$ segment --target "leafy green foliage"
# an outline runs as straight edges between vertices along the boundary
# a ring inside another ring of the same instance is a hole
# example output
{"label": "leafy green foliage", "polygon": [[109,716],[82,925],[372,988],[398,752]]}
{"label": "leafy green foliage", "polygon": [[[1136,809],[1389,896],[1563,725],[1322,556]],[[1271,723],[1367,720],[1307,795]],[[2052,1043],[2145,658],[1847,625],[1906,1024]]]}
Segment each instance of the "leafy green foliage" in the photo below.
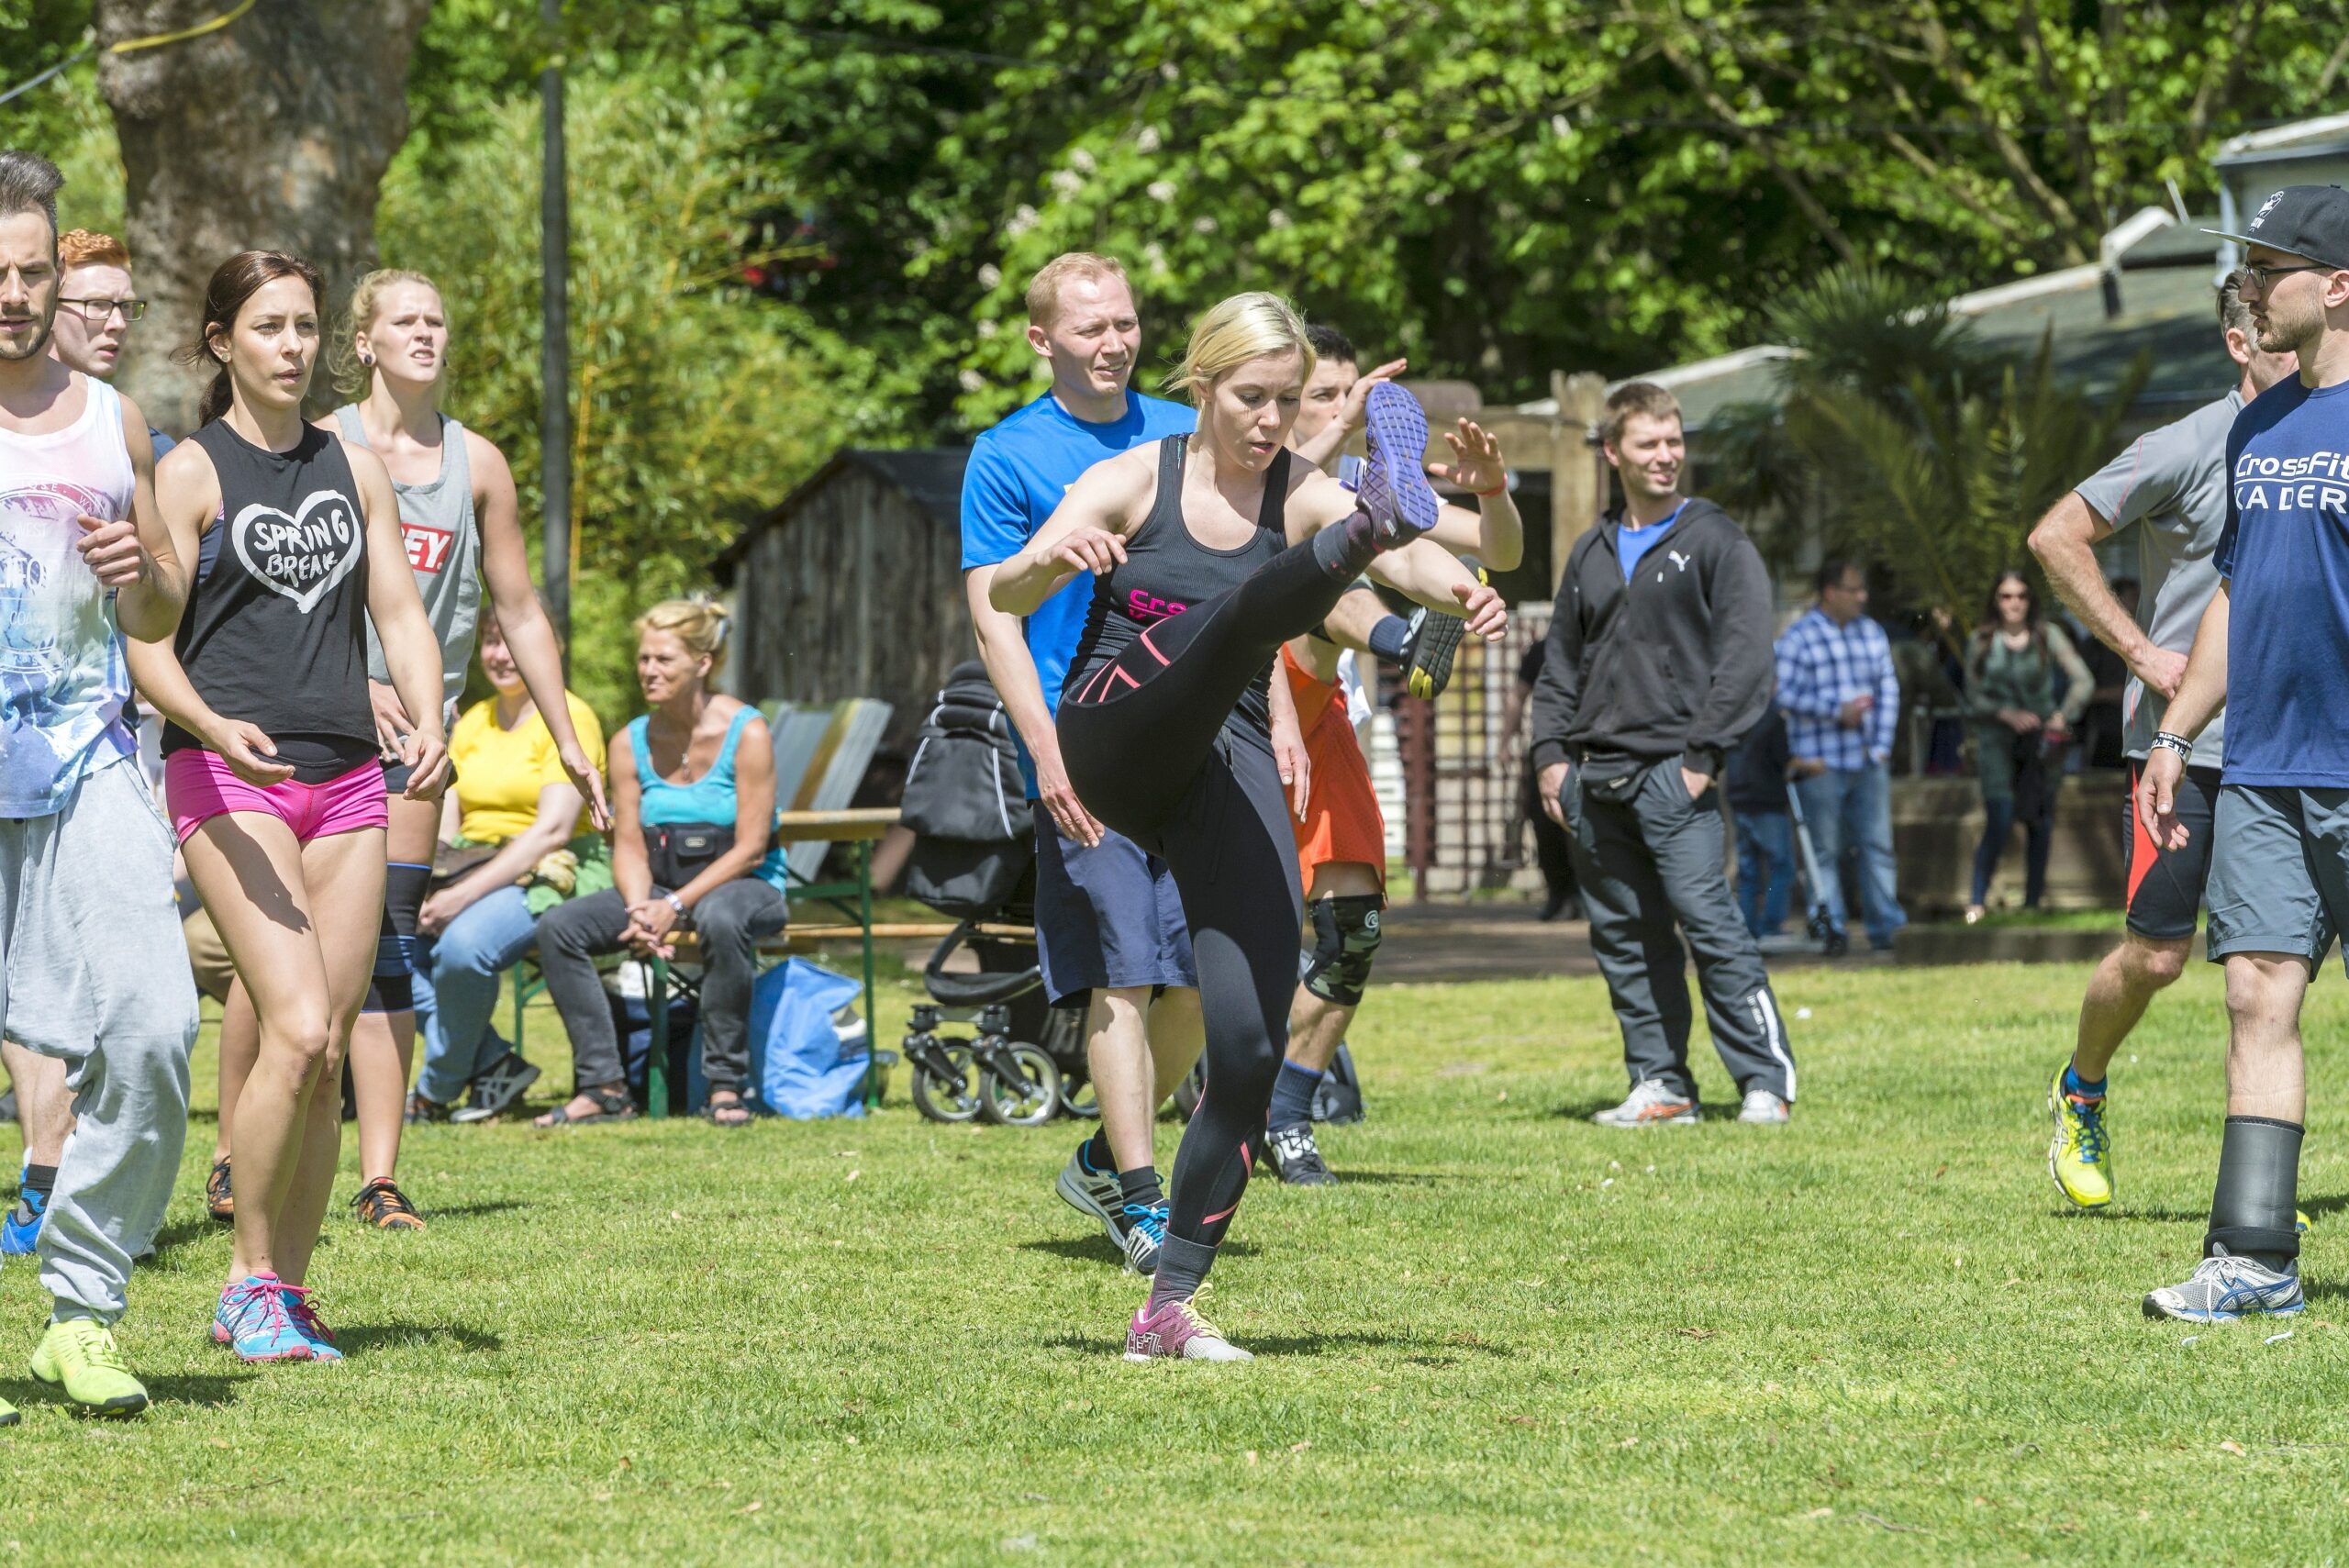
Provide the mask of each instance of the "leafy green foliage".
{"label": "leafy green foliage", "polygon": [[[651,602],[704,585],[707,559],[843,437],[794,311],[750,297],[737,281],[752,217],[774,195],[771,182],[740,155],[751,127],[741,95],[723,74],[710,72],[672,89],[665,82],[579,80],[568,89],[573,238],[570,301],[573,349],[574,688],[607,717],[636,706],[629,620]],[[501,446],[515,470],[526,530],[538,541],[540,300],[536,217],[539,121],[535,102],[513,98],[488,115],[482,134],[427,158],[402,158],[388,177],[377,227],[384,261],[441,279],[453,321],[450,410]]]}

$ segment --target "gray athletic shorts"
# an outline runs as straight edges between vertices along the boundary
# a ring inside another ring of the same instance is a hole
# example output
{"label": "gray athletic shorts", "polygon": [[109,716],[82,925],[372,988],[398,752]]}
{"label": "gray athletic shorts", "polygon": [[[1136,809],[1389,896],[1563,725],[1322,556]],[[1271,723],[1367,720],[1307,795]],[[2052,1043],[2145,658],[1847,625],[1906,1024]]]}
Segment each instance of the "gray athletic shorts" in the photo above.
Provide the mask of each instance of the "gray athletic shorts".
{"label": "gray athletic shorts", "polygon": [[37,1052],[71,1060],[89,1055],[103,1040],[117,1036],[194,1038],[197,1018],[195,992],[178,917],[172,876],[173,838],[133,758],[125,758],[85,775],[62,811],[48,817],[0,820],[0,1033]]}
{"label": "gray athletic shorts", "polygon": [[2349,921],[2349,790],[2223,784],[2215,813],[2212,862],[2207,886],[2209,918],[2207,953],[2214,962],[2234,952],[2276,952],[2302,956],[2314,970]]}

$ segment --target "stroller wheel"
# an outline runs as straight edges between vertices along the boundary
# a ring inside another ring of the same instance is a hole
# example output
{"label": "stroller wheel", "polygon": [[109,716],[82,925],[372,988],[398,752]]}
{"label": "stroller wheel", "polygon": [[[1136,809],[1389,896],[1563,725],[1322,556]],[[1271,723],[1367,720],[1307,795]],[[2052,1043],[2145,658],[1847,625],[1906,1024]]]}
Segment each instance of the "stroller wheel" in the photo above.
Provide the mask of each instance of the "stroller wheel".
{"label": "stroller wheel", "polygon": [[1060,1107],[1061,1072],[1049,1055],[1036,1045],[1020,1043],[1001,1045],[980,1069],[980,1111],[987,1119],[999,1125],[1035,1127],[1049,1121]]}
{"label": "stroller wheel", "polygon": [[1059,1101],[1059,1113],[1074,1118],[1092,1120],[1099,1118],[1100,1109],[1097,1098],[1089,1079],[1081,1080],[1073,1078],[1064,1073],[1062,1081]]}
{"label": "stroller wheel", "polygon": [[[967,1042],[941,1045],[937,1051],[915,1057],[910,1095],[918,1112],[928,1119],[946,1123],[970,1122],[981,1114],[982,1099],[973,1051]],[[933,1059],[942,1057],[952,1075],[940,1074],[933,1066]]]}
{"label": "stroller wheel", "polygon": [[1195,1113],[1204,1095],[1205,1082],[1205,1062],[1203,1057],[1194,1067],[1192,1071],[1176,1087],[1171,1098],[1182,1119],[1186,1123]]}

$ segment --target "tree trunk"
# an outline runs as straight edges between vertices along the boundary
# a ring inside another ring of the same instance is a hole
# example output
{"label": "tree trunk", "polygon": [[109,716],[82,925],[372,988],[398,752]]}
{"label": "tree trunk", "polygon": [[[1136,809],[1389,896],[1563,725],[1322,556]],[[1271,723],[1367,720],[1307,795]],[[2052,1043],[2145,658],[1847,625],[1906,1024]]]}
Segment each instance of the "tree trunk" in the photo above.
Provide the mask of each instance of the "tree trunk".
{"label": "tree trunk", "polygon": [[[324,271],[334,306],[375,259],[374,221],[381,178],[409,128],[405,90],[411,53],[431,0],[262,0],[228,27],[195,39],[99,59],[99,84],[117,124],[126,177],[127,241],[150,316],[128,341],[120,381],[155,423],[178,434],[190,430],[206,374],[173,362],[194,340],[208,276],[226,257],[244,248],[283,249],[306,256]],[[224,0],[96,0],[93,14],[99,45],[188,28],[227,9]],[[313,382],[314,401],[329,395],[323,373]]]}

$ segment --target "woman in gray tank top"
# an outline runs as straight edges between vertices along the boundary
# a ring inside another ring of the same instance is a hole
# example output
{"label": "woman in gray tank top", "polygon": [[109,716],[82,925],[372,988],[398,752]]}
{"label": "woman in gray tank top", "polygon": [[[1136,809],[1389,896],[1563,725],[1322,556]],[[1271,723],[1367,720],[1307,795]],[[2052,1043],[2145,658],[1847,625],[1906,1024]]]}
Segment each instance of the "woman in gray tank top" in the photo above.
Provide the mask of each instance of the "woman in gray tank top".
{"label": "woman in gray tank top", "polygon": [[[581,790],[596,829],[609,827],[601,774],[571,724],[557,640],[530,578],[511,471],[496,446],[439,411],[450,334],[441,295],[429,277],[388,268],[363,276],[328,351],[339,386],[355,399],[318,424],[379,456],[395,484],[405,549],[441,651],[443,725],[451,720],[473,656],[484,579],[522,680],[553,737],[562,766]],[[405,776],[386,761],[389,814],[385,909],[373,984],[351,1040],[350,1066],[357,1108],[362,1185],[352,1205],[364,1221],[386,1229],[421,1229],[423,1222],[395,1180],[416,1031],[417,995],[410,964],[438,834],[440,802],[404,799]],[[367,629],[369,688],[376,731],[389,760],[412,722],[387,680],[381,645],[371,624]],[[232,1106],[259,1050],[249,1010],[231,1005],[224,1019],[220,1067],[222,1106]],[[216,1218],[233,1212],[228,1118],[224,1113],[207,1196]],[[484,1063],[475,1077],[476,1095],[524,1077],[513,1059]]]}

